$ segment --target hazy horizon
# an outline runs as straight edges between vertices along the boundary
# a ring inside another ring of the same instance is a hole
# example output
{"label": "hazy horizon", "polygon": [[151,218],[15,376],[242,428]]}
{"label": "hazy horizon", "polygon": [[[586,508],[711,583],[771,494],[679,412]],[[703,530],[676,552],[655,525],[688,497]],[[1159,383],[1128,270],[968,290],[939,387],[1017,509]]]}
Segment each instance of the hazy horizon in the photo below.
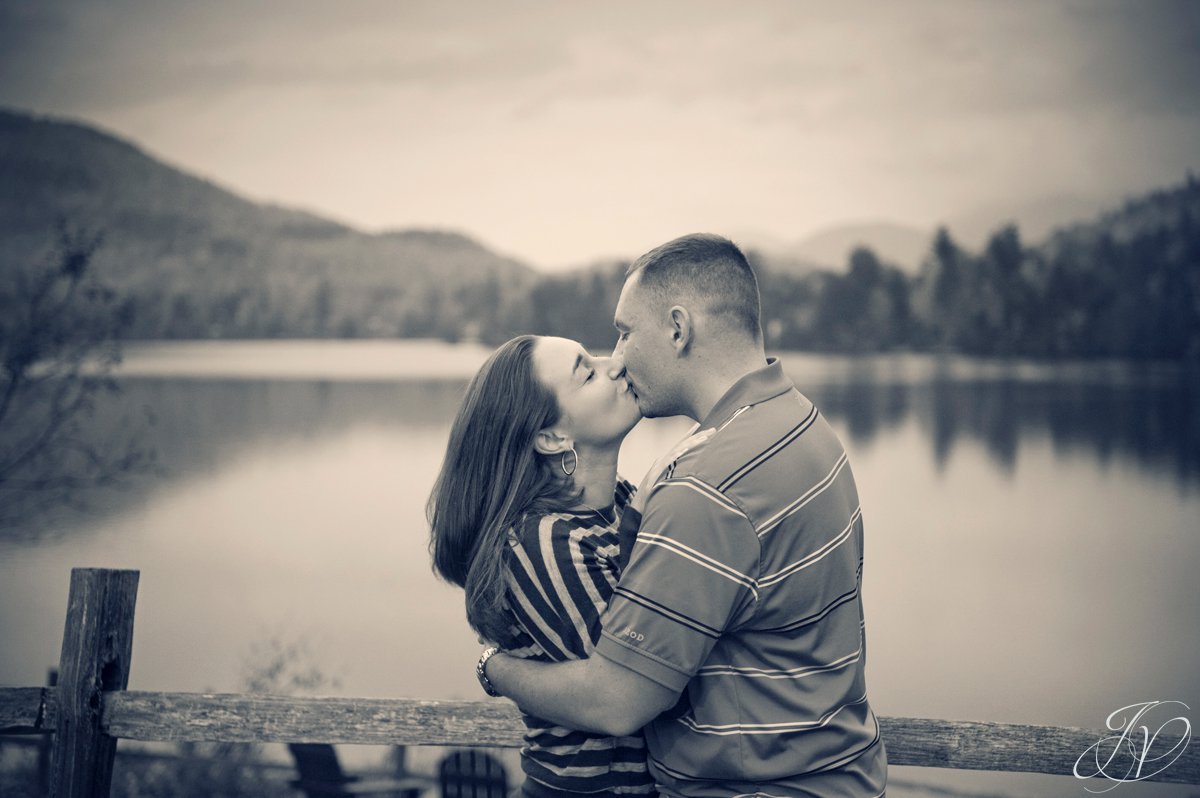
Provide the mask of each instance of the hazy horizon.
{"label": "hazy horizon", "polygon": [[714,3],[477,5],[471,8],[373,2],[171,5],[128,0],[98,6],[61,2],[29,4],[0,1],[0,105],[90,124],[134,143],[152,156],[251,199],[307,210],[364,230],[428,228],[462,231],[493,249],[549,271],[608,257],[629,257],[680,233],[712,229],[752,243],[792,242],[835,225],[881,222],[922,229],[944,222],[968,228],[1016,213],[1034,221],[1116,204],[1125,197],[1180,181],[1200,166],[1200,5],[1183,2],[920,3],[840,6],[766,2],[747,8]]}

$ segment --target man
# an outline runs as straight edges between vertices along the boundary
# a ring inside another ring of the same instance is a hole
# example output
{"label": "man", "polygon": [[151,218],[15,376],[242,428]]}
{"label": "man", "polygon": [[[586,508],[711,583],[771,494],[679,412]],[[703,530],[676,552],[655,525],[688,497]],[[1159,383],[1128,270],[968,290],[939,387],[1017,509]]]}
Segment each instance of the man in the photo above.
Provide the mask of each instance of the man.
{"label": "man", "polygon": [[646,417],[687,415],[712,431],[643,489],[641,525],[613,599],[602,618],[603,632],[593,656],[585,661],[546,664],[499,655],[482,658],[481,680],[534,715],[574,728],[619,736],[644,728],[652,771],[664,796],[881,796],[885,791],[887,760],[865,685],[865,628],[861,596],[863,526],[857,492],[844,449],[827,423],[784,374],[778,360],[765,358],[756,277],[737,246],[718,236],[691,234],[654,249],[631,265],[613,320],[620,336],[614,354]]}

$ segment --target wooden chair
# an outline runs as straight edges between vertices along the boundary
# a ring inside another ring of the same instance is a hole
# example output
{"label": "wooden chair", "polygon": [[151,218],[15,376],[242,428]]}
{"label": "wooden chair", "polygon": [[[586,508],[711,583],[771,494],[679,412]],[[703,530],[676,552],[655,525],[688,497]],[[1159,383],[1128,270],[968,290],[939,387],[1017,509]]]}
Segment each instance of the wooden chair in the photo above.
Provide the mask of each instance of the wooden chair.
{"label": "wooden chair", "polygon": [[444,757],[439,765],[439,779],[442,798],[506,798],[508,791],[507,775],[503,766],[493,757],[486,753],[472,749],[454,752]]}
{"label": "wooden chair", "polygon": [[391,796],[395,798],[418,798],[423,791],[433,786],[429,778],[411,775],[401,775],[396,777],[364,779],[343,773],[333,744],[294,743],[287,745],[295,761],[299,779],[288,782],[290,786],[305,793],[310,798],[329,798],[337,796]]}

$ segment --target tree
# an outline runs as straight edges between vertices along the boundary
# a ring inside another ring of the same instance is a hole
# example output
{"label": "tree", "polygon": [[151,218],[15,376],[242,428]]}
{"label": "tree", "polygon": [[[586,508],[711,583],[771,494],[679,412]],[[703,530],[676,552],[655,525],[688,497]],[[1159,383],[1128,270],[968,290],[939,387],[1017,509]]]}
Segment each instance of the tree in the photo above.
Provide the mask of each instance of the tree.
{"label": "tree", "polygon": [[950,348],[956,331],[955,311],[962,289],[965,254],[954,241],[947,228],[942,227],[937,230],[929,255],[924,260],[915,290],[914,307],[928,345],[934,348]]}
{"label": "tree", "polygon": [[986,292],[984,301],[987,305],[979,310],[989,319],[985,333],[993,354],[1011,354],[1021,350],[1026,341],[1027,315],[1033,303],[1033,296],[1021,271],[1027,256],[1016,224],[1009,224],[994,232],[985,248],[981,263]]}
{"label": "tree", "polygon": [[119,390],[109,373],[121,359],[120,336],[132,321],[130,306],[91,273],[93,256],[102,238],[61,228],[54,251],[37,263],[12,266],[0,287],[0,531],[31,522],[49,510],[85,506],[87,491],[119,481],[125,475],[148,468],[153,457],[130,440],[126,429],[118,430],[115,440],[92,424],[100,395]]}

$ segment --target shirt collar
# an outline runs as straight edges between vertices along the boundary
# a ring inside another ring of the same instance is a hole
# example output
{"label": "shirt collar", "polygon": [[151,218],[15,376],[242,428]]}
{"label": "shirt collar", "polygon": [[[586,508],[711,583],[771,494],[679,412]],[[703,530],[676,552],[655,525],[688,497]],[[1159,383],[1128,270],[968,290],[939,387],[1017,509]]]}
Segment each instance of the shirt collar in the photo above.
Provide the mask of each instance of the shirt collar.
{"label": "shirt collar", "polygon": [[728,420],[741,409],[767,400],[793,389],[795,384],[784,374],[780,361],[775,357],[768,357],[765,366],[748,373],[733,384],[700,423],[699,429],[716,428]]}

